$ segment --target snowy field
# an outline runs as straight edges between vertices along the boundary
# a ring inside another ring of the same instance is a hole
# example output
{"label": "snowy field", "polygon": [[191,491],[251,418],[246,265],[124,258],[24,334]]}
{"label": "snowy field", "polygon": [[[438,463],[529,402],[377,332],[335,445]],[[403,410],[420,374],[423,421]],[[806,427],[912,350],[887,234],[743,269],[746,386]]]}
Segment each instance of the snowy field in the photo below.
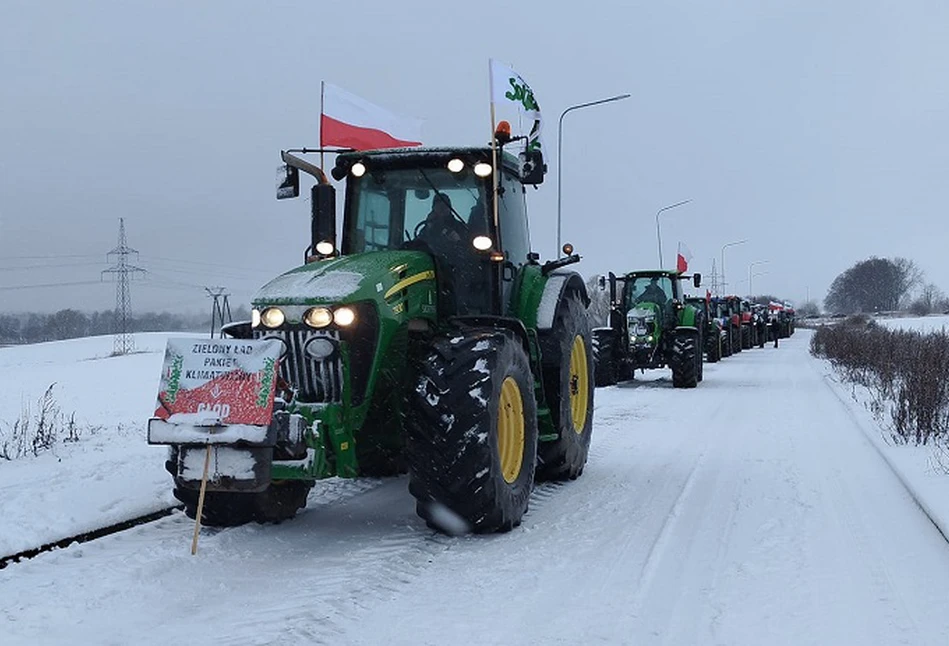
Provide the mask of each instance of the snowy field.
{"label": "snowy field", "polygon": [[[800,331],[779,347],[748,351],[705,367],[705,381],[694,391],[673,390],[667,371],[657,371],[628,384],[597,390],[593,441],[586,473],[575,482],[537,487],[522,526],[505,535],[450,538],[432,533],[417,516],[404,479],[319,482],[298,518],[280,525],[203,531],[199,554],[189,555],[192,523],[180,513],[110,537],[60,550],[0,570],[0,645],[25,644],[749,644],[949,644],[949,546],[910,492],[938,519],[949,519],[949,476],[940,474],[927,450],[888,446],[871,418],[831,376],[829,366],[808,356],[809,331]],[[144,426],[156,396],[164,336],[137,337],[142,354],[110,359],[111,337],[0,350],[0,420],[6,427],[53,382],[60,407],[97,432],[36,458],[0,463],[0,556],[172,503],[162,449],[145,445]]]}
{"label": "snowy field", "polygon": [[881,324],[895,329],[914,330],[918,330],[923,332],[949,330],[949,316],[945,315],[935,315],[923,317],[887,318],[878,318],[877,321]]}

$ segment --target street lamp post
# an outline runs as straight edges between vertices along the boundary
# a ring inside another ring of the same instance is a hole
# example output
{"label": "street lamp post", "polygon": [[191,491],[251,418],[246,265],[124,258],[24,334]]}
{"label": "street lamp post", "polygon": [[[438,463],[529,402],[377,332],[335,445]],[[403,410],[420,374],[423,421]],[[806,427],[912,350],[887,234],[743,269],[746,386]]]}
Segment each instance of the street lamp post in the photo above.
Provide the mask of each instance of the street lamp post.
{"label": "street lamp post", "polygon": [[557,190],[557,249],[556,256],[559,258],[561,254],[561,214],[562,194],[561,189],[562,167],[562,141],[563,123],[565,115],[572,111],[584,108],[621,100],[629,98],[632,94],[623,94],[604,99],[570,106],[560,114],[558,127]]}
{"label": "street lamp post", "polygon": [[683,205],[693,201],[690,199],[669,205],[658,210],[656,214],[657,239],[658,243],[659,263],[658,269],[662,269],[662,255],[659,215],[663,212]]}
{"label": "street lamp post", "polygon": [[749,296],[753,296],[752,283],[752,271],[753,267],[757,265],[770,263],[768,260],[763,260],[759,261],[755,261],[749,264],[749,289],[748,287],[749,292]]}
{"label": "street lamp post", "polygon": [[727,243],[722,247],[721,254],[721,266],[722,288],[724,294],[726,282],[725,281],[725,264],[724,260],[725,256],[725,249],[728,247],[741,244],[748,242],[747,238],[742,240]]}

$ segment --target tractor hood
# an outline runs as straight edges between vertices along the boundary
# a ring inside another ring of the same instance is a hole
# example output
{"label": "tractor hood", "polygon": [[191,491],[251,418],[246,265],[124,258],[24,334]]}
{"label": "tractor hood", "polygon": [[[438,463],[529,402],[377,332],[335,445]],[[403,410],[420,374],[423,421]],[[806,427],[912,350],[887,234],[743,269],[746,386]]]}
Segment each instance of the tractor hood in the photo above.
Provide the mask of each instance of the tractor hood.
{"label": "tractor hood", "polygon": [[290,305],[313,305],[343,303],[383,298],[398,284],[406,285],[425,280],[433,280],[435,276],[433,259],[428,254],[418,251],[378,251],[336,258],[308,264],[289,271],[272,280],[260,289],[252,300],[253,306]]}

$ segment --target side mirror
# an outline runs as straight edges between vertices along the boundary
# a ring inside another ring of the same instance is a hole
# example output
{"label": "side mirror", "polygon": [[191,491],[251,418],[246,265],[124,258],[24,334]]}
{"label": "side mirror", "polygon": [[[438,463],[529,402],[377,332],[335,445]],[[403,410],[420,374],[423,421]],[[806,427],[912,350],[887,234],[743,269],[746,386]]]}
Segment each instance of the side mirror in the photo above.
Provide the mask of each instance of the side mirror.
{"label": "side mirror", "polygon": [[601,276],[598,277],[598,282],[597,280],[598,287],[601,291],[605,291],[606,289],[607,282],[605,277],[601,275]]}
{"label": "side mirror", "polygon": [[701,274],[696,272],[693,276],[693,284],[695,288],[699,288],[701,285]]}
{"label": "side mirror", "polygon": [[[322,256],[332,255],[336,250],[336,215],[335,188],[329,184],[315,184],[311,190],[311,244],[310,253],[318,253]],[[332,248],[326,249],[326,243],[330,244]]]}
{"label": "side mirror", "polygon": [[520,180],[522,184],[529,185],[538,185],[543,182],[547,167],[543,160],[543,153],[539,150],[530,150],[519,154],[520,168]]}
{"label": "side mirror", "polygon": [[295,198],[299,196],[299,173],[297,168],[288,165],[278,166],[277,173],[277,181],[276,196],[278,200],[282,199]]}
{"label": "side mirror", "polygon": [[616,304],[616,277],[613,272],[609,272],[608,277],[610,293],[610,301],[612,304]]}

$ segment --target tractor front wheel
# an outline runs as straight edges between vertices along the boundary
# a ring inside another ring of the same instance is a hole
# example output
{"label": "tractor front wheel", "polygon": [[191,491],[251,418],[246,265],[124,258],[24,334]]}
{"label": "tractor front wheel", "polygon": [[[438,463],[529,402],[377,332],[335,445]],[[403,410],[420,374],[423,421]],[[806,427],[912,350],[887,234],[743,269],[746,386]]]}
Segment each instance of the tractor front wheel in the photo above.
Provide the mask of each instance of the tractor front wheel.
{"label": "tractor front wheel", "polygon": [[696,357],[698,352],[697,343],[697,335],[686,333],[679,333],[673,341],[671,366],[673,374],[673,387],[678,388],[696,388],[698,381],[698,375]]}
{"label": "tractor front wheel", "polygon": [[432,528],[451,534],[473,532],[505,532],[520,524],[527,507],[534,480],[538,436],[534,381],[525,348],[512,334],[490,330],[469,331],[435,339],[428,350],[414,360],[411,367],[413,375],[405,407],[406,453],[409,471],[409,490],[417,500],[417,512]]}
{"label": "tractor front wheel", "polygon": [[[313,485],[310,481],[294,481],[273,482],[262,492],[206,492],[202,512],[202,524],[209,526],[226,527],[242,525],[254,521],[261,523],[278,523],[294,517],[299,509],[305,506],[308,494]],[[186,515],[193,520],[196,516],[198,503],[199,491],[183,486],[176,486],[173,492],[175,497],[184,504]]]}

